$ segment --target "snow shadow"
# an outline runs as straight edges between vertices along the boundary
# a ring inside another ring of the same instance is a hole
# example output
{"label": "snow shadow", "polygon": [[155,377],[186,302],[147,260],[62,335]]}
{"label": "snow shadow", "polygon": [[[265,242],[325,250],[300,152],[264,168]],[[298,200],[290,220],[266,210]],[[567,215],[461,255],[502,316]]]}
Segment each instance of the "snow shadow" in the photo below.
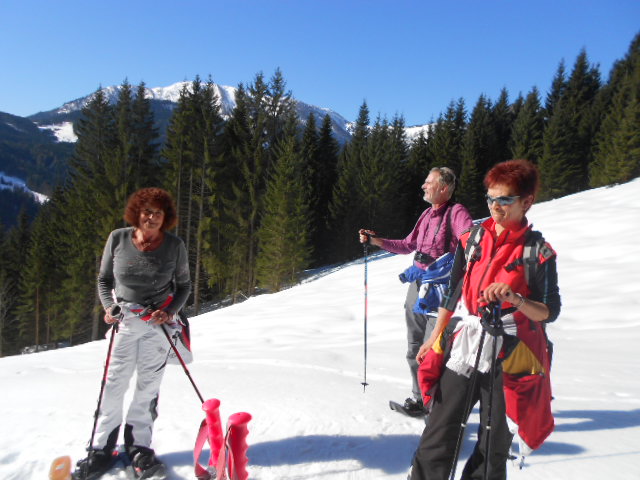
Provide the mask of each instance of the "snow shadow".
{"label": "snow shadow", "polygon": [[419,434],[414,435],[381,435],[376,437],[362,436],[342,436],[320,435],[300,436],[253,444],[249,447],[248,456],[250,465],[266,467],[270,466],[291,465],[320,462],[333,462],[343,460],[358,460],[364,468],[373,469],[379,469],[389,474],[399,473],[408,471],[416,447],[419,441]]}
{"label": "snow shadow", "polygon": [[[537,456],[546,455],[555,455],[559,454],[570,455],[577,455],[583,453],[587,450],[581,446],[575,444],[551,441],[547,439],[540,448],[534,451],[533,455]],[[477,434],[479,426],[478,422],[469,421],[465,433],[460,455],[460,460],[466,460],[472,453],[477,441]],[[515,436],[512,445],[512,451],[516,454],[519,450],[518,437]],[[557,425],[555,431],[559,431]],[[473,411],[477,413],[477,408]]]}
{"label": "snow shadow", "polygon": [[555,419],[566,419],[567,423],[556,424],[555,431],[560,432],[573,432],[603,430],[630,428],[640,426],[640,409],[630,410],[631,411],[613,410],[571,410],[554,412]]}
{"label": "snow shadow", "polygon": [[[343,436],[315,435],[294,437],[278,440],[251,444],[248,451],[249,465],[265,467],[320,462],[333,462],[343,460],[358,460],[364,468],[379,469],[389,474],[408,472],[414,452],[421,436],[417,435],[381,435],[376,437],[362,436]],[[160,454],[159,458],[172,467],[193,465],[193,451],[183,451]],[[206,464],[209,454],[207,449],[202,453],[201,462]]]}
{"label": "snow shadow", "polygon": [[[408,471],[416,448],[419,442],[420,435],[381,435],[376,437],[315,435],[294,437],[250,445],[248,450],[249,466],[271,467],[321,462],[331,463],[342,460],[355,460],[361,463],[363,468],[380,470],[388,474],[396,474]],[[577,455],[583,453],[587,450],[579,445],[548,441],[539,449],[534,452],[534,456],[555,455]],[[183,451],[158,455],[162,460],[172,467],[193,465],[193,451]],[[476,440],[477,424],[469,423],[460,454],[460,459],[463,463],[472,453]],[[205,449],[200,460],[202,464],[207,464],[209,452]],[[517,442],[514,442],[513,448],[516,453],[518,449]]]}

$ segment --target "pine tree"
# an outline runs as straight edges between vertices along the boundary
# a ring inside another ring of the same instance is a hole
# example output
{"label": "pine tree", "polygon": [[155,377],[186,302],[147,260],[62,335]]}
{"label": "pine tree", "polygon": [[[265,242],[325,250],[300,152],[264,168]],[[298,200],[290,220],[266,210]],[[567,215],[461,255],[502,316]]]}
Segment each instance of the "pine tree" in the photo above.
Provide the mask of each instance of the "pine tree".
{"label": "pine tree", "polygon": [[51,343],[52,338],[52,306],[56,288],[54,282],[56,269],[54,251],[55,234],[52,230],[51,219],[55,206],[49,202],[42,208],[32,224],[30,239],[20,282],[20,305],[18,309],[19,326],[21,339],[25,339],[25,343],[38,345]]}
{"label": "pine tree", "polygon": [[193,305],[195,313],[199,312],[203,297],[208,296],[208,287],[219,280],[221,267],[219,262],[220,252],[219,227],[220,211],[218,174],[221,137],[224,122],[220,114],[220,102],[211,78],[204,86],[198,76],[189,86],[183,86],[178,104],[172,116],[167,136],[167,142],[162,154],[167,160],[169,168],[168,181],[168,188],[174,191],[180,219],[177,233],[184,241],[188,253],[193,285]]}
{"label": "pine tree", "polygon": [[[390,131],[388,122],[378,117],[371,130],[368,138],[367,147],[362,156],[360,166],[357,173],[354,192],[358,199],[358,203],[361,209],[361,215],[364,220],[363,225],[373,225],[378,230],[384,232],[386,236],[392,236],[389,214],[389,199],[397,197],[389,195],[393,190],[393,171],[389,176],[387,166],[393,169],[387,150],[389,143]],[[356,227],[351,231],[357,231]],[[402,211],[399,207],[398,211]]]}
{"label": "pine tree", "polygon": [[[210,239],[220,237],[215,219],[220,218],[220,205],[218,201],[219,193],[217,174],[218,166],[217,162],[220,150],[220,138],[224,122],[220,114],[220,105],[218,96],[215,92],[213,83],[210,79],[202,93],[202,98],[200,108],[200,114],[202,121],[202,150],[199,156],[200,161],[196,171],[198,179],[196,200],[197,204],[195,257],[193,290],[194,296],[194,310],[197,315],[200,310],[201,298],[208,282],[202,279],[205,273],[203,266],[204,262],[211,266],[212,262],[206,260],[213,256],[217,260],[220,255],[219,243]],[[215,270],[206,272],[217,278],[220,273]]]}
{"label": "pine tree", "polygon": [[330,221],[330,205],[333,189],[337,179],[337,169],[340,147],[333,134],[333,128],[330,117],[327,113],[323,119],[317,139],[317,147],[315,157],[316,165],[313,183],[315,200],[314,222],[311,227],[314,253],[314,266],[329,263],[333,249],[329,227]]}
{"label": "pine tree", "polygon": [[[74,154],[70,162],[69,180],[61,206],[64,212],[62,227],[66,233],[63,240],[68,261],[65,265],[66,275],[62,285],[62,291],[67,303],[67,315],[72,329],[81,340],[98,339],[100,332],[100,304],[95,285],[103,246],[109,232],[118,225],[122,225],[121,220],[123,205],[115,205],[114,187],[123,174],[114,158],[117,149],[116,126],[113,109],[99,88],[82,112],[82,117],[73,126],[78,139]],[[87,325],[87,318],[91,318],[91,323]]]}
{"label": "pine tree", "polygon": [[[180,92],[177,105],[173,111],[167,130],[167,138],[160,156],[165,159],[167,164],[165,185],[168,191],[173,192],[179,217],[184,220],[188,216],[187,207],[190,203],[188,178],[190,178],[191,164],[191,158],[188,145],[189,141],[190,127],[192,121],[189,114],[189,89],[185,83]],[[187,221],[181,221],[177,224],[176,234],[185,240],[188,236],[186,229]]]}
{"label": "pine tree", "polygon": [[[431,168],[436,167],[450,167],[459,177],[462,172],[462,151],[463,141],[467,127],[467,114],[464,100],[461,98],[455,103],[452,101],[449,105],[444,115],[441,115],[433,129],[429,142],[430,157],[432,160]],[[428,172],[423,172],[424,178],[426,178]]]}
{"label": "pine tree", "polygon": [[543,149],[544,119],[544,113],[541,107],[539,93],[535,86],[527,96],[515,120],[513,129],[511,153],[513,158],[525,158],[537,164],[542,155]]}
{"label": "pine tree", "polygon": [[150,100],[146,95],[146,84],[142,82],[138,85],[132,105],[132,121],[131,154],[134,176],[131,190],[135,191],[146,186],[160,185],[163,179],[160,174],[159,151],[160,147],[159,130],[155,125],[155,120]]}
{"label": "pine tree", "polygon": [[224,164],[234,166],[226,169],[223,183],[229,186],[225,188],[223,201],[225,219],[225,247],[230,276],[226,288],[236,299],[239,294],[252,295],[256,285],[256,258],[258,250],[258,239],[257,235],[264,206],[264,198],[266,191],[266,181],[269,176],[276,157],[276,148],[284,134],[287,120],[295,109],[295,101],[286,88],[281,74],[278,69],[268,84],[261,73],[257,74],[253,82],[245,88],[241,85],[236,92],[236,106],[225,130]]}
{"label": "pine tree", "polygon": [[481,95],[474,109],[464,138],[463,151],[463,162],[457,199],[467,207],[474,219],[486,214],[486,205],[483,199],[483,190],[482,181],[485,173],[495,162],[496,136],[492,113],[491,104],[485,96]]}
{"label": "pine tree", "polygon": [[369,227],[365,224],[371,219],[366,217],[359,194],[358,181],[364,158],[367,153],[367,146],[369,138],[369,111],[367,105],[364,101],[360,108],[351,140],[344,148],[338,162],[338,173],[337,180],[332,193],[332,199],[330,205],[332,238],[336,239],[334,261],[355,258],[361,248],[354,239],[354,235],[359,229]]}
{"label": "pine tree", "polygon": [[508,92],[506,88],[503,88],[497,101],[493,106],[492,111],[493,121],[495,132],[495,149],[492,164],[507,160],[511,158],[511,153],[510,148],[513,125],[515,118],[511,105],[509,103]]}
{"label": "pine tree", "polygon": [[[511,104],[510,109],[512,115],[513,123],[517,119],[524,105],[525,101],[526,100],[522,97],[522,93],[519,94],[515,101]],[[510,146],[514,145],[513,144],[513,139],[510,140]],[[512,134],[513,136],[513,130]],[[513,125],[512,128],[513,129]]]}
{"label": "pine tree", "polygon": [[301,161],[296,139],[296,130],[297,118],[290,114],[290,121],[286,134],[278,144],[275,162],[267,187],[264,201],[265,205],[264,213],[258,233],[259,242],[259,253],[257,259],[257,275],[260,285],[277,292],[285,285],[294,281],[297,274],[307,266],[310,258],[309,217],[306,189]]}
{"label": "pine tree", "polygon": [[406,214],[412,194],[406,187],[409,176],[408,160],[409,150],[404,118],[396,115],[391,123],[385,149],[386,156],[382,169],[385,173],[381,174],[389,178],[389,190],[382,192],[381,198],[384,215],[389,234],[398,237],[411,227],[415,221],[414,216],[408,217]]}
{"label": "pine tree", "polygon": [[325,175],[324,166],[320,163],[319,146],[319,134],[316,122],[315,116],[312,111],[308,116],[305,128],[303,132],[299,150],[302,180],[306,187],[306,200],[308,204],[309,212],[309,225],[311,237],[311,243],[314,247],[314,252],[316,246],[321,247],[320,238],[321,234],[324,230],[325,214],[321,196],[322,183]]}
{"label": "pine tree", "polygon": [[600,77],[597,68],[588,64],[586,52],[582,51],[576,60],[573,70],[562,95],[553,109],[553,115],[549,120],[544,136],[544,145],[543,154],[539,162],[542,187],[540,199],[549,199],[558,197],[583,190],[588,184],[588,167],[592,159],[593,139],[599,125],[599,112],[594,110],[593,105],[600,86]]}
{"label": "pine tree", "polygon": [[247,189],[242,187],[243,179],[242,172],[245,164],[249,162],[252,154],[251,141],[251,116],[245,88],[241,83],[236,92],[236,104],[224,131],[222,184],[224,188],[221,192],[221,200],[223,208],[223,217],[220,222],[224,224],[223,235],[223,267],[226,272],[223,291],[232,294],[235,301],[240,291],[247,270],[251,267],[247,263],[246,253],[249,242],[248,234],[249,202],[249,193]]}
{"label": "pine tree", "polygon": [[25,211],[21,211],[16,225],[4,235],[1,247],[2,255],[0,265],[0,350],[9,354],[16,353],[20,346],[27,345],[20,337],[19,329],[15,327],[17,312],[19,306],[20,284],[29,246],[30,238],[30,226],[28,217]]}
{"label": "pine tree", "polygon": [[5,344],[9,344],[13,335],[8,334],[8,330],[11,326],[11,316],[9,315],[14,305],[15,298],[12,293],[15,283],[7,274],[3,269],[0,269],[0,358],[4,356],[6,351]]}
{"label": "pine tree", "polygon": [[597,146],[594,156],[594,161],[590,166],[590,185],[594,187],[627,181],[640,175],[640,33],[633,41],[625,58],[614,66],[609,83],[605,89],[606,94],[609,99],[608,109],[597,138]]}
{"label": "pine tree", "polygon": [[557,104],[564,95],[567,85],[565,61],[563,59],[559,64],[558,68],[552,82],[551,88],[546,98],[544,109],[545,117],[547,121],[553,116]]}

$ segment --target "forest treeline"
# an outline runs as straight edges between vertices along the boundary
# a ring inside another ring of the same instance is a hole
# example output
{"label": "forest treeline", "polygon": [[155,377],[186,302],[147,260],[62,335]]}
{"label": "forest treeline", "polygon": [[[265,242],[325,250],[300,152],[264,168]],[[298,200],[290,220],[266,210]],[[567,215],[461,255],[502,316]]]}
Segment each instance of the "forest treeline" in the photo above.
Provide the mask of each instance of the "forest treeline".
{"label": "forest treeline", "polygon": [[466,205],[476,219],[487,214],[481,178],[494,163],[511,158],[527,158],[538,164],[543,181],[539,200],[547,200],[599,186],[625,182],[640,175],[640,35],[633,40],[625,57],[616,62],[606,82],[582,50],[571,67],[561,61],[544,99],[537,87],[511,101],[505,88],[495,100],[482,95],[470,109],[462,99],[451,102],[425,132],[408,141],[403,117],[371,119],[366,101],[362,104],[349,142],[340,146],[333,135],[330,117],[298,119],[294,100],[279,69],[268,79],[260,72],[250,83],[238,85],[235,108],[229,118],[223,118],[212,81],[197,78],[183,88],[162,145],[142,83],[135,87],[124,81],[116,104],[110,104],[98,88],[74,127],[78,138],[66,182],[58,187],[31,222],[24,212],[13,229],[0,232],[0,356],[17,353],[24,346],[62,342],[76,344],[99,338],[105,332],[95,284],[103,247],[110,230],[126,225],[121,217],[127,197],[138,188],[159,185],[175,195],[180,220],[175,232],[187,245],[193,285],[188,311],[197,315],[208,302],[235,301],[266,291],[276,291],[295,283],[306,269],[349,260],[363,254],[355,232],[365,226],[387,237],[405,237],[425,206],[420,188],[431,166],[449,166],[460,176],[455,200]]}

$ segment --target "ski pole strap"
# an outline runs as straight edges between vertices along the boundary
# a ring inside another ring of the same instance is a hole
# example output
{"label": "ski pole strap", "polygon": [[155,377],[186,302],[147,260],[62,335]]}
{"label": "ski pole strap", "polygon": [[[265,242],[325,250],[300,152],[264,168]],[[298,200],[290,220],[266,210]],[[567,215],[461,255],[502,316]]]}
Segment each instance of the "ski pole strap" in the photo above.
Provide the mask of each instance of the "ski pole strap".
{"label": "ski pole strap", "polygon": [[196,478],[199,480],[210,480],[214,478],[212,474],[213,460],[213,450],[212,448],[207,468],[200,463],[200,459],[205,442],[208,440],[208,431],[206,418],[204,419],[201,424],[197,435],[194,450],[194,465]]}
{"label": "ski pole strap", "polygon": [[178,350],[176,346],[171,339],[171,337],[164,324],[161,324],[160,326],[164,334],[170,345],[170,347],[173,351],[178,359],[186,375],[193,387],[202,405],[205,401],[190,373],[182,356]]}
{"label": "ski pole strap", "polygon": [[[209,430],[206,418],[201,423],[196,440],[194,450],[194,467],[197,480],[228,480],[226,469],[229,465],[233,469],[233,462],[231,452],[230,437],[231,427],[227,427],[222,446],[218,450],[211,443],[208,433]],[[200,463],[200,459],[205,442],[210,444],[210,453],[207,467]]]}

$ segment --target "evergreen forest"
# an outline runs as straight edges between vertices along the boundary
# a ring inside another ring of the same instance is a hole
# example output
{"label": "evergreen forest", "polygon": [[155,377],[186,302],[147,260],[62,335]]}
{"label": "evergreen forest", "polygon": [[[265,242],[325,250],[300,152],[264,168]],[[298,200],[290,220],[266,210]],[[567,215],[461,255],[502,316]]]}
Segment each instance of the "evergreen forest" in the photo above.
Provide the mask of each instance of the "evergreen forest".
{"label": "evergreen forest", "polygon": [[11,229],[0,228],[0,356],[19,353],[26,347],[77,344],[101,338],[106,330],[96,289],[96,279],[104,244],[110,231],[127,225],[122,218],[127,197],[141,187],[160,186],[172,193],[178,206],[179,222],[174,232],[186,242],[193,285],[186,312],[193,316],[217,305],[237,302],[257,294],[277,291],[297,283],[308,270],[351,260],[363,255],[356,231],[368,227],[387,238],[404,238],[426,206],[420,188],[430,168],[447,165],[457,173],[459,181],[454,200],[467,206],[475,219],[487,216],[482,180],[486,171],[497,162],[512,158],[528,158],[539,166],[543,183],[538,201],[549,200],[591,188],[626,182],[640,175],[640,38],[637,34],[625,56],[615,63],[606,81],[583,49],[570,66],[561,60],[544,97],[536,86],[512,99],[505,88],[495,100],[482,94],[472,106],[455,99],[430,124],[427,131],[408,141],[403,118],[372,117],[366,102],[362,102],[350,141],[341,146],[333,136],[330,117],[297,119],[295,100],[280,69],[269,78],[258,72],[251,81],[238,86],[234,112],[223,119],[212,81],[197,77],[183,89],[162,142],[143,85],[133,86],[124,80],[117,103],[111,105],[98,88],[74,128],[78,138],[65,178],[33,217],[23,210]]}

